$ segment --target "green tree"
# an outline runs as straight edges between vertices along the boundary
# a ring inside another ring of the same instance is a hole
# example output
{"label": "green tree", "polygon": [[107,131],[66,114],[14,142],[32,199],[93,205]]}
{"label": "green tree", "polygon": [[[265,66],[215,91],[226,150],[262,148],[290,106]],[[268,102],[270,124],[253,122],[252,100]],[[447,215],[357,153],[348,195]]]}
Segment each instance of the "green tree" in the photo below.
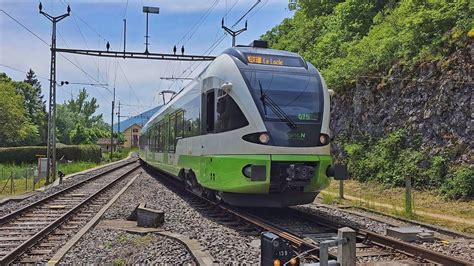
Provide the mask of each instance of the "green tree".
{"label": "green tree", "polygon": [[[29,116],[32,122],[38,127],[40,136],[40,143],[46,143],[47,139],[47,122],[46,103],[43,98],[41,87],[41,83],[38,81],[35,72],[30,68],[23,83],[26,83],[30,85],[30,87],[26,86],[20,82],[16,89],[21,91],[25,99],[25,105]],[[38,143],[30,143],[33,144],[40,144]]]}
{"label": "green tree", "polygon": [[4,73],[0,73],[0,146],[10,146],[21,145],[28,141],[29,138],[38,134],[36,126],[30,122],[28,115],[24,107],[24,99],[22,94],[18,93],[11,79]]}
{"label": "green tree", "polygon": [[76,98],[72,98],[63,104],[58,105],[57,112],[57,126],[59,141],[65,144],[88,144],[95,143],[98,138],[106,137],[110,137],[109,126],[103,120],[102,114],[98,115],[94,115],[98,108],[97,99],[93,97],[88,101],[89,96],[86,90],[82,89]]}

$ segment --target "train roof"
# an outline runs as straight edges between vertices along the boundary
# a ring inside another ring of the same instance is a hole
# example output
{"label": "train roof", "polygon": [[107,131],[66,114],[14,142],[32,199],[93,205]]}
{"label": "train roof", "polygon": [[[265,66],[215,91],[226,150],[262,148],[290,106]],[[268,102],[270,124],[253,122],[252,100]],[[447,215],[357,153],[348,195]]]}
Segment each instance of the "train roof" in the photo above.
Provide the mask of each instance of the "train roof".
{"label": "train roof", "polygon": [[[255,41],[248,45],[240,45],[233,47],[227,49],[218,56],[229,55],[239,60],[244,64],[248,64],[246,57],[246,54],[253,54],[284,57],[293,58],[298,58],[301,62],[300,66],[307,70],[308,70],[308,63],[298,54],[293,52],[287,51],[282,50],[270,49],[265,41]],[[167,107],[169,103],[173,100],[174,96],[167,104],[163,105],[163,108],[162,108],[152,116],[142,129],[142,131],[146,129],[149,125],[148,124],[161,114]],[[185,90],[189,86],[191,86],[202,73],[204,73],[209,65],[204,68],[202,72],[196,76],[196,78],[191,82],[185,85],[178,93],[178,94]],[[272,66],[264,65],[260,65],[261,68],[267,68]],[[177,97],[179,95],[174,95]]]}
{"label": "train roof", "polygon": [[225,54],[234,54],[235,52],[236,51],[240,53],[256,53],[266,55],[270,55],[285,56],[302,58],[299,54],[287,51],[281,50],[272,49],[263,47],[243,46],[235,46],[237,47],[232,47],[227,49],[222,53]]}

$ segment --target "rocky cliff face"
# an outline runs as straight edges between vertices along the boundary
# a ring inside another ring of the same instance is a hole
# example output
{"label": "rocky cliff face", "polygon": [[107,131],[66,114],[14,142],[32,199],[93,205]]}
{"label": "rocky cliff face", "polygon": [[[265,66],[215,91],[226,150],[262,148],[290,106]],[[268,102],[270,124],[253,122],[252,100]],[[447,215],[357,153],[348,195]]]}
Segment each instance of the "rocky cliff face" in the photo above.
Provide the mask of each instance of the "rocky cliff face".
{"label": "rocky cliff face", "polygon": [[432,155],[447,151],[454,163],[474,164],[473,153],[474,126],[473,69],[474,47],[472,43],[465,49],[457,51],[446,59],[442,60],[421,62],[414,68],[410,68],[399,65],[394,65],[386,77],[369,76],[359,78],[356,86],[335,94],[332,99],[331,122],[331,129],[337,143],[333,146],[333,151],[337,157],[342,154],[342,150],[337,144],[338,138],[343,137],[353,141],[359,141],[367,136],[382,137],[391,132],[398,129],[406,129],[410,135],[415,136],[421,141],[421,150],[426,154]]}

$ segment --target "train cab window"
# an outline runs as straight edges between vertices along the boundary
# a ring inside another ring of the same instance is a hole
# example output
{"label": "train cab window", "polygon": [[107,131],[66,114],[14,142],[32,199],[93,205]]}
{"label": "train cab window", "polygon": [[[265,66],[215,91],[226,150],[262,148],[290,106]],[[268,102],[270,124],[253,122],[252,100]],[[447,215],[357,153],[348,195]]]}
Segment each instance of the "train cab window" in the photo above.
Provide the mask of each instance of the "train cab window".
{"label": "train cab window", "polygon": [[206,132],[209,133],[214,132],[215,120],[215,94],[214,90],[211,90],[206,93]]}
{"label": "train cab window", "polygon": [[169,119],[169,135],[168,148],[168,152],[173,152],[175,151],[175,147],[176,129],[176,117],[173,115],[171,115]]}
{"label": "train cab window", "polygon": [[217,110],[216,132],[224,132],[234,130],[245,126],[249,124],[248,121],[237,104],[231,96],[225,93],[221,90],[218,90],[217,105]]}

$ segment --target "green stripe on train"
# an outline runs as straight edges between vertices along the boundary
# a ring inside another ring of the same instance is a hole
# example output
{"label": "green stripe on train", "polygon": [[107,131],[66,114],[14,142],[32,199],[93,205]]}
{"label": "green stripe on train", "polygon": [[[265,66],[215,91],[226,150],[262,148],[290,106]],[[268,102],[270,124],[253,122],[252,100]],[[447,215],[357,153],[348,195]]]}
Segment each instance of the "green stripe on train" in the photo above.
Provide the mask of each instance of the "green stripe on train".
{"label": "green stripe on train", "polygon": [[[206,156],[180,155],[176,166],[170,164],[164,163],[168,158],[168,154],[158,153],[148,154],[146,158],[148,163],[169,173],[177,176],[181,169],[192,170],[197,178],[198,182],[203,186],[207,188],[225,192],[244,193],[254,193],[267,194],[270,186],[270,178],[271,160],[276,161],[305,162],[312,161],[317,162],[317,170],[315,175],[310,184],[303,188],[305,192],[319,191],[325,188],[329,185],[329,180],[326,175],[326,169],[331,163],[331,157],[328,155],[212,155]],[[250,164],[257,165],[265,165],[267,170],[267,177],[265,181],[252,181],[243,175],[242,171],[243,167]]]}

